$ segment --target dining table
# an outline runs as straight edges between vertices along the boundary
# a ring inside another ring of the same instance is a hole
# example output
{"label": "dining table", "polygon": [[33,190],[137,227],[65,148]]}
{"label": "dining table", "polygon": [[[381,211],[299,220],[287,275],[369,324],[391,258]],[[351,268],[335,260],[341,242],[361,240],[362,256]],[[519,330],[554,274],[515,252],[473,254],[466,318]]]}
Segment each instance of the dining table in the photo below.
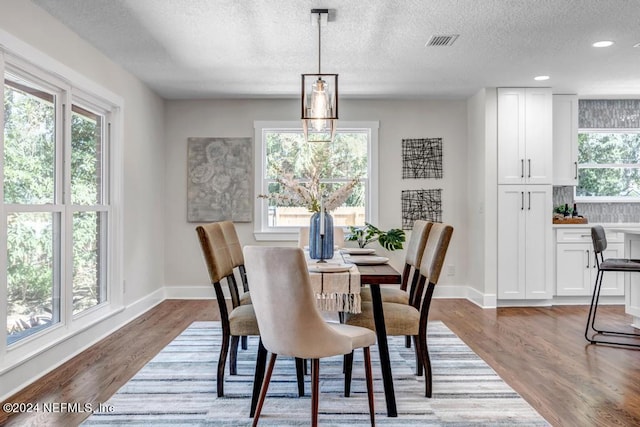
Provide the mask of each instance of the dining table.
{"label": "dining table", "polygon": [[[359,289],[354,289],[353,284],[356,279],[362,286],[368,285],[370,289],[381,369],[387,412],[387,417],[397,417],[397,410],[385,323],[383,305],[380,289],[380,285],[393,285],[401,283],[401,274],[391,265],[386,262],[370,264],[357,262],[359,255],[350,255],[344,258],[339,251],[335,256],[341,258],[333,261],[340,263],[340,261],[355,267],[347,271],[325,272],[321,273],[321,283],[333,274],[345,274],[350,275],[347,282],[351,291],[350,304],[337,309],[332,305],[333,310],[355,312],[359,312]],[[260,341],[258,348],[250,415],[254,415],[256,406],[266,367],[267,351]],[[312,286],[319,300],[318,305],[320,309],[327,310],[326,302],[320,300],[328,297],[322,288],[319,294],[312,277]],[[318,273],[317,267],[313,267],[316,260],[307,260],[310,267],[310,277]],[[354,300],[358,305],[353,305]]]}

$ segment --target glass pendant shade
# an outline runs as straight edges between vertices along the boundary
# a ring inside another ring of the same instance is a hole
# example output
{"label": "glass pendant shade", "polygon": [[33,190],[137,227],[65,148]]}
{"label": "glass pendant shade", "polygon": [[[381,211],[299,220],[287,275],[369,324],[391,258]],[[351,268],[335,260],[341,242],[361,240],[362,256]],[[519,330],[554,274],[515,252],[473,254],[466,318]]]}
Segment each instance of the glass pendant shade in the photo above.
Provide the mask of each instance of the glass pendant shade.
{"label": "glass pendant shade", "polygon": [[310,142],[329,142],[333,140],[337,126],[338,114],[338,74],[302,74],[302,117],[305,139]]}

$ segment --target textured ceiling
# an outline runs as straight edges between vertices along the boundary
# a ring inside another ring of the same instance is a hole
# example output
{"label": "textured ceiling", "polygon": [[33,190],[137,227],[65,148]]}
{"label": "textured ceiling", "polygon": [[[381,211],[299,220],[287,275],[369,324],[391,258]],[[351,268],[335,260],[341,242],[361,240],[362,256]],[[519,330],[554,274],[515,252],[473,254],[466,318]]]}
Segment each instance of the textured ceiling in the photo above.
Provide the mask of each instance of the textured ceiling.
{"label": "textured ceiling", "polygon": [[[640,96],[640,47],[633,47],[640,39],[640,5],[637,0],[406,0],[329,0],[323,1],[275,0],[32,0],[122,66],[137,76],[164,98],[293,97],[300,91],[300,73],[317,72],[317,28],[310,25],[310,9],[319,7],[331,9],[330,23],[322,29],[322,72],[339,73],[341,96],[364,98],[466,98],[485,86],[552,86],[555,93],[577,93],[582,96]],[[451,47],[424,47],[431,35],[460,34]],[[596,49],[590,43],[603,39],[616,41],[613,47]],[[532,80],[536,75],[549,75],[552,79],[541,83]]]}

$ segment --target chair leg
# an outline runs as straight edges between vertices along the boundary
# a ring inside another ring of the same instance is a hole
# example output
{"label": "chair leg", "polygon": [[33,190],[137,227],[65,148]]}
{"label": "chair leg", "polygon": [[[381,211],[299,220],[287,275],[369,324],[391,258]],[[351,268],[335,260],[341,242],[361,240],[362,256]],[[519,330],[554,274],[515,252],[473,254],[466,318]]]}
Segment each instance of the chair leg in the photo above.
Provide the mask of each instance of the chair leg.
{"label": "chair leg", "polygon": [[229,365],[230,375],[237,375],[237,357],[238,347],[240,336],[231,336],[231,343],[230,350],[229,359],[230,367]]}
{"label": "chair leg", "polygon": [[344,376],[344,396],[349,398],[350,394],[350,389],[352,377],[352,369],[354,352],[352,351],[344,355],[344,362],[343,366]]}
{"label": "chair leg", "polygon": [[298,390],[299,397],[304,397],[305,393],[304,384],[304,366],[306,363],[305,359],[295,358],[296,371]]}
{"label": "chair leg", "polygon": [[262,386],[255,414],[252,425],[253,427],[257,427],[258,421],[262,408],[266,395],[277,356],[278,355],[272,352]]}
{"label": "chair leg", "polygon": [[430,398],[432,397],[432,372],[426,336],[425,332],[423,340],[421,335],[416,336],[414,341],[415,345],[420,347],[419,353],[421,358],[422,366],[424,366],[425,383],[425,397]]}
{"label": "chair leg", "polygon": [[226,360],[229,349],[229,344],[230,338],[228,334],[223,330],[223,334],[220,353],[218,362],[217,371],[217,397],[224,397],[224,379]]}
{"label": "chair leg", "polygon": [[374,403],[373,384],[373,380],[371,364],[370,349],[369,347],[363,347],[364,355],[364,359],[366,380],[367,392],[370,415],[371,427],[375,426],[375,414]]}
{"label": "chair leg", "polygon": [[419,336],[413,336],[415,350],[416,366],[416,376],[422,376],[423,374],[423,365],[422,356],[421,352],[422,348],[417,341],[419,340]]}
{"label": "chair leg", "polygon": [[265,372],[267,354],[267,350],[263,345],[261,338],[259,341],[257,354],[256,361],[256,366],[254,376],[254,380],[251,404],[250,409],[250,417],[254,417]]}
{"label": "chair leg", "polygon": [[242,350],[247,350],[248,348],[248,337],[246,336],[242,336],[241,339],[241,346]]}
{"label": "chair leg", "polygon": [[406,336],[405,339],[405,348],[411,348],[411,336]]}
{"label": "chair leg", "polygon": [[311,409],[312,427],[317,427],[318,423],[319,396],[319,359],[312,359],[311,373],[312,379],[312,384]]}

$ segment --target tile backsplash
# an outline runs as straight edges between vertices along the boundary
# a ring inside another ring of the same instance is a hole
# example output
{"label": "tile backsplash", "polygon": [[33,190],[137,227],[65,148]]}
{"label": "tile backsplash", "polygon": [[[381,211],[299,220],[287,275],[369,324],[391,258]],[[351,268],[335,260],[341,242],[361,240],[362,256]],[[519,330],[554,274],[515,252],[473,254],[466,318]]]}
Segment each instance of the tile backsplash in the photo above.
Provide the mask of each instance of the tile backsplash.
{"label": "tile backsplash", "polygon": [[[609,203],[583,203],[577,202],[577,209],[579,214],[587,218],[590,223],[640,223],[640,203],[627,203],[623,202]],[[573,206],[573,187],[567,186],[553,186],[553,204],[554,208],[557,206],[567,204],[571,207]]]}

